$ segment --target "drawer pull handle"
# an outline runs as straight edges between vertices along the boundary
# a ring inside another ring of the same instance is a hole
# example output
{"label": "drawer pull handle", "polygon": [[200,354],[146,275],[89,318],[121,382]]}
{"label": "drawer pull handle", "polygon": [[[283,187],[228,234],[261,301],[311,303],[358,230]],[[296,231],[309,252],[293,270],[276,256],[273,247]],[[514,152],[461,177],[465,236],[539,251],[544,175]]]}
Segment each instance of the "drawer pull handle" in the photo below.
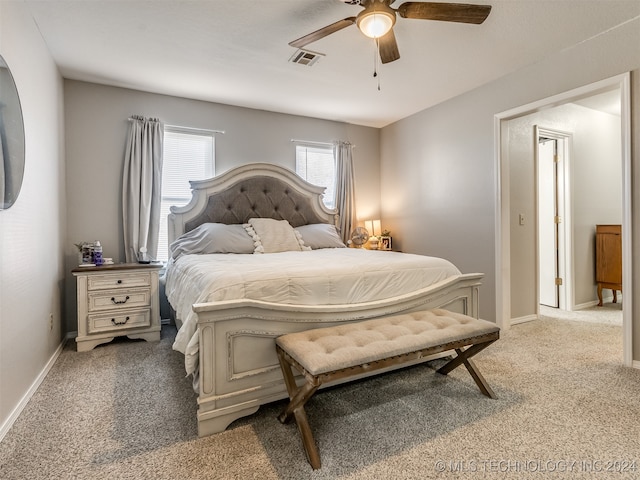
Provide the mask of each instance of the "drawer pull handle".
{"label": "drawer pull handle", "polygon": [[127,296],[126,297],[124,300],[115,300],[115,299],[113,296],[111,299],[112,302],[117,305],[121,304],[125,304],[129,299],[131,297]]}
{"label": "drawer pull handle", "polygon": [[131,317],[127,316],[124,321],[119,322],[114,318],[111,319],[112,323],[115,325],[123,325],[127,323],[127,322],[130,318]]}
{"label": "drawer pull handle", "polygon": [[120,278],[118,281],[117,279],[117,284],[122,284],[122,280]]}

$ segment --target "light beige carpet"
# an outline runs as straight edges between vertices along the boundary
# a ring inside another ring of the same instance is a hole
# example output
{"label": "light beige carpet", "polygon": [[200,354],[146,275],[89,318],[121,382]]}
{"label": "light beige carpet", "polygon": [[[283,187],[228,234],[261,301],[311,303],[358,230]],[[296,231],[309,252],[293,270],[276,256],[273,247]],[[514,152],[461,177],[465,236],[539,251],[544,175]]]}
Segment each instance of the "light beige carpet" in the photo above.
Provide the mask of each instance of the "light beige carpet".
{"label": "light beige carpet", "polygon": [[622,311],[622,303],[610,303],[604,303],[602,307],[594,306],[589,308],[573,311],[566,311],[541,305],[540,310],[541,316],[548,318],[557,318],[567,320],[572,320],[581,322],[598,323],[613,325],[622,325],[623,320]]}
{"label": "light beige carpet", "polygon": [[622,367],[621,326],[547,318],[512,327],[502,338],[476,357],[478,366],[499,397],[494,401],[482,395],[465,369],[461,367],[445,377],[434,372],[442,360],[320,392],[306,406],[322,459],[322,469],[314,472],[305,459],[296,425],[281,425],[276,418],[284,402],[261,407],[255,415],[235,422],[226,432],[205,438],[196,437],[196,398],[184,373],[181,355],[170,348],[175,331],[165,327],[161,343],[118,341],[81,354],[70,344],[0,445],[0,479],[23,479],[399,479],[631,479],[640,478],[640,371]]}

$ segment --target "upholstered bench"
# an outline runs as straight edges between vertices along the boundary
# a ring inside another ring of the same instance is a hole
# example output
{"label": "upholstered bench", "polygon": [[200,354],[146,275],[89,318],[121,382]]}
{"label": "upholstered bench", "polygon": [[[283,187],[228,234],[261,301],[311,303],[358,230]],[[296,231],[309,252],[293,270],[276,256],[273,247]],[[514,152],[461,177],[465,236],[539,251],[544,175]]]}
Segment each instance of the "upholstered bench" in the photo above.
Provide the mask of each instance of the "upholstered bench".
{"label": "upholstered bench", "polygon": [[[322,384],[388,368],[449,350],[455,350],[458,355],[436,371],[445,375],[463,363],[483,394],[495,399],[495,395],[470,358],[499,338],[499,329],[494,323],[439,309],[414,312],[359,322],[283,335],[276,339],[276,348],[290,400],[287,406],[278,418],[284,424],[295,418],[309,463],[315,470],[321,467],[320,457],[303,407]],[[304,376],[306,381],[298,388],[294,377],[292,366]]]}

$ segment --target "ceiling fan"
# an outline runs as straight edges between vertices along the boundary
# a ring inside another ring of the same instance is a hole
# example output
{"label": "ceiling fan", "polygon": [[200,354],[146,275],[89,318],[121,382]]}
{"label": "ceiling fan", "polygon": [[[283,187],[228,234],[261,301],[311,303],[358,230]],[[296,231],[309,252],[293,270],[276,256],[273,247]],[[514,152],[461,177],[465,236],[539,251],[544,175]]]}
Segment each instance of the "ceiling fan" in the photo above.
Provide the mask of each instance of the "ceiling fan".
{"label": "ceiling fan", "polygon": [[393,28],[396,21],[396,13],[404,18],[455,22],[477,24],[482,24],[491,11],[491,5],[479,5],[452,3],[426,2],[417,2],[409,1],[402,4],[396,9],[391,7],[395,0],[340,0],[346,3],[360,6],[364,8],[357,16],[345,18],[293,41],[288,44],[296,48],[300,48],[349,26],[355,23],[365,36],[376,39],[380,56],[382,63],[388,63],[397,60],[400,56]]}

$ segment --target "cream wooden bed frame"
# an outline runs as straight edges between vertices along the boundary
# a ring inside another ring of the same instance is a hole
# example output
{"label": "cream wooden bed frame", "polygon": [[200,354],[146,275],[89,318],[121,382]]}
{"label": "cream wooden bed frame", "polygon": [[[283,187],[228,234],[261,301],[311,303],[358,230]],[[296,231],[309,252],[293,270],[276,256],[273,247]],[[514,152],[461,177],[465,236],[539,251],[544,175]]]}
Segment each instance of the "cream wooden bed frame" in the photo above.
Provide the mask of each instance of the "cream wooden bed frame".
{"label": "cream wooden bed frame", "polygon": [[[423,309],[443,308],[478,318],[478,290],[483,274],[473,273],[452,277],[427,288],[393,298],[358,304],[305,306],[273,303],[251,300],[222,301],[192,305],[198,317],[199,361],[198,434],[204,436],[223,431],[235,420],[256,412],[260,405],[288,397],[275,349],[275,338],[283,334]],[[305,223],[336,223],[337,212],[326,209],[322,201],[323,188],[308,184],[292,171],[273,164],[256,163],[238,167],[210,180],[191,182],[193,196],[189,204],[183,207],[171,207],[169,218],[169,242],[203,222],[244,223],[250,216],[286,219],[295,227]],[[176,317],[176,322],[179,328],[182,320]],[[269,209],[260,208],[270,204]]]}

